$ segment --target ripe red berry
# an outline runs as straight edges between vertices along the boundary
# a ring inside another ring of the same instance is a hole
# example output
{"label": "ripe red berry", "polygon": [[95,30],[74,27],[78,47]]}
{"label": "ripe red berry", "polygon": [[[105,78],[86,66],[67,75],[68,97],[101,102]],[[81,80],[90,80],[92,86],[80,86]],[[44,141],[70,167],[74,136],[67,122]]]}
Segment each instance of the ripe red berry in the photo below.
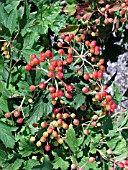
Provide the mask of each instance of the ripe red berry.
{"label": "ripe red berry", "polygon": [[14,117],[19,117],[20,115],[20,111],[19,110],[15,110],[14,113]]}
{"label": "ripe red berry", "polygon": [[60,98],[61,97],[65,94],[60,90],[59,90],[57,91],[56,92],[56,96]]}
{"label": "ripe red berry", "polygon": [[56,91],[55,87],[51,86],[48,88],[48,89],[50,93],[54,93]]}
{"label": "ripe red berry", "polygon": [[63,43],[62,42],[58,42],[57,45],[57,46],[61,48],[63,45]]}
{"label": "ripe red berry", "polygon": [[54,78],[54,72],[53,71],[49,71],[48,73],[48,77],[52,78],[53,76]]}
{"label": "ripe red berry", "polygon": [[49,50],[48,49],[45,53],[45,57],[52,58],[53,58],[53,55],[51,51]]}
{"label": "ripe red berry", "polygon": [[65,75],[61,72],[60,72],[55,76],[59,79],[62,79],[64,76]]}
{"label": "ripe red berry", "polygon": [[52,60],[51,63],[52,65],[56,66],[57,64],[57,60]]}
{"label": "ripe red berry", "polygon": [[52,64],[50,64],[49,67],[48,67],[50,71],[54,71],[55,70],[55,66]]}
{"label": "ripe red berry", "polygon": [[58,66],[63,66],[63,61],[62,60],[58,60],[57,63]]}
{"label": "ripe red berry", "polygon": [[4,118],[8,118],[12,115],[8,112],[7,113],[6,112],[4,116],[6,117]]}
{"label": "ripe red berry", "polygon": [[83,93],[87,93],[89,91],[88,87],[83,87],[82,90]]}
{"label": "ripe red berry", "polygon": [[84,78],[85,80],[89,80],[90,78],[89,74],[84,74]]}
{"label": "ripe red berry", "polygon": [[91,126],[92,126],[96,127],[97,125],[95,121],[93,121],[92,123],[91,121]]}
{"label": "ripe red berry", "polygon": [[59,49],[58,52],[58,54],[62,55],[66,54],[65,53],[63,49]]}
{"label": "ripe red berry", "polygon": [[31,54],[30,57],[31,61],[32,60],[37,57],[36,56],[35,54]]}
{"label": "ripe red berry", "polygon": [[124,164],[121,162],[119,162],[118,165],[119,168],[124,168]]}
{"label": "ripe red berry", "polygon": [[17,121],[17,123],[21,124],[23,122],[23,118],[18,118]]}
{"label": "ripe red berry", "polygon": [[78,119],[74,119],[73,122],[74,125],[78,126],[80,122],[79,121]]}
{"label": "ripe red berry", "polygon": [[62,39],[65,39],[66,35],[63,33],[60,35]]}
{"label": "ripe red berry", "polygon": [[106,100],[108,101],[112,100],[112,96],[110,95],[106,95]]}
{"label": "ripe red berry", "polygon": [[32,85],[29,87],[31,91],[34,91],[36,88],[36,86]]}
{"label": "ripe red berry", "polygon": [[56,114],[60,111],[60,108],[54,108],[53,112]]}
{"label": "ripe red berry", "polygon": [[41,61],[37,58],[34,58],[33,61],[35,65],[38,65],[40,62]]}
{"label": "ripe red berry", "polygon": [[25,70],[30,71],[32,69],[30,65],[28,63],[25,67]]}
{"label": "ripe red berry", "polygon": [[68,36],[66,36],[65,39],[66,42],[70,42],[71,40],[72,39]]}
{"label": "ripe red berry", "polygon": [[68,85],[67,84],[66,89],[68,92],[72,92],[73,90],[73,86],[72,85]]}
{"label": "ripe red berry", "polygon": [[94,157],[90,157],[89,159],[89,163],[90,161],[91,163],[95,161],[95,158]]}
{"label": "ripe red berry", "polygon": [[72,94],[67,92],[65,93],[65,97],[69,99],[72,98]]}
{"label": "ripe red berry", "polygon": [[46,151],[50,151],[51,147],[50,149],[50,145],[45,145],[45,149]]}
{"label": "ripe red berry", "polygon": [[69,36],[72,40],[74,38],[74,34],[69,34]]}
{"label": "ripe red berry", "polygon": [[39,87],[41,89],[45,89],[46,88],[46,84],[44,82],[40,82]]}

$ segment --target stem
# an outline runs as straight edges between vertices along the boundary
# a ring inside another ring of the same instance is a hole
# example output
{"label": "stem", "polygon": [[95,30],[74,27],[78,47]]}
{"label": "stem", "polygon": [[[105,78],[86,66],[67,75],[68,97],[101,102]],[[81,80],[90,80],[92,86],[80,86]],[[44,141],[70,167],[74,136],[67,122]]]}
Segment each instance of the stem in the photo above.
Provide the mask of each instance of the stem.
{"label": "stem", "polygon": [[127,127],[123,127],[116,130],[115,132],[122,131],[120,130],[128,129],[128,125]]}

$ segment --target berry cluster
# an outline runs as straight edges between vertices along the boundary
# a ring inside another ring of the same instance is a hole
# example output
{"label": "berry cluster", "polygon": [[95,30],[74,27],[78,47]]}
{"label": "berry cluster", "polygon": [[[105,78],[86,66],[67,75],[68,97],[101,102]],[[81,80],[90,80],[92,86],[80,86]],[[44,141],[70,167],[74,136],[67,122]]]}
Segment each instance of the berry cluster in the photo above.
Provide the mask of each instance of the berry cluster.
{"label": "berry cluster", "polygon": [[1,49],[3,52],[3,56],[4,54],[5,58],[9,59],[10,57],[10,56],[9,52],[7,48],[8,48],[8,42],[4,42],[4,43]]}
{"label": "berry cluster", "polygon": [[19,124],[23,123],[23,119],[21,115],[21,112],[19,110],[15,110],[10,113],[8,112],[5,113],[5,118],[10,118],[11,117],[12,119],[12,115],[16,118],[16,122]]}

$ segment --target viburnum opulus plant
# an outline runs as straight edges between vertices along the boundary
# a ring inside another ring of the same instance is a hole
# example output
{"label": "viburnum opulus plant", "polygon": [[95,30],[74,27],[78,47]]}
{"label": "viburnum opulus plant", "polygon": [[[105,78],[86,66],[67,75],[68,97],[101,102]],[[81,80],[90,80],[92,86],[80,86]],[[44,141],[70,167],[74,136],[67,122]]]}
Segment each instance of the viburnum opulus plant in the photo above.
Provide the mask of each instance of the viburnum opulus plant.
{"label": "viburnum opulus plant", "polygon": [[[117,106],[111,95],[107,91],[107,87],[102,78],[105,70],[104,63],[104,59],[100,57],[100,47],[95,40],[88,41],[84,34],[75,35],[73,34],[66,35],[64,33],[60,35],[62,40],[57,43],[58,51],[53,51],[48,50],[40,53],[39,57],[34,54],[30,54],[30,60],[25,67],[26,71],[42,70],[42,80],[37,84],[31,85],[30,88],[34,95],[42,95],[42,100],[49,99],[53,106],[48,115],[41,115],[35,127],[38,127],[38,131],[30,137],[30,141],[35,143],[36,146],[40,149],[44,149],[44,152],[48,152],[49,156],[54,155],[56,162],[58,159],[58,165],[55,161],[54,168],[56,169],[60,167],[62,169],[77,169],[81,170],[90,168],[95,169],[102,169],[104,163],[102,161],[109,161],[110,165],[110,169],[114,169],[116,167],[127,167],[127,160],[124,160],[125,163],[116,161],[111,146],[105,141],[113,139],[111,136],[104,136],[104,132],[108,130],[107,124],[110,118]],[[59,152],[58,146],[61,148]],[[61,154],[62,158],[58,156]]]}

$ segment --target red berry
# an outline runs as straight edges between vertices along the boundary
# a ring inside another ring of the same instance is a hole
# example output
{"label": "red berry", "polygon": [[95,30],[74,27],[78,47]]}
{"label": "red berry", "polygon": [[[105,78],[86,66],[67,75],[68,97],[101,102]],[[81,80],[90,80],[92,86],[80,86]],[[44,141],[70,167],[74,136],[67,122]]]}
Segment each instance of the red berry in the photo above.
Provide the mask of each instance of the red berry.
{"label": "red berry", "polygon": [[40,139],[40,141],[44,143],[44,141],[45,143],[47,139],[46,138],[42,136]]}
{"label": "red berry", "polygon": [[98,121],[98,116],[97,115],[93,115],[92,120],[96,121],[97,119]]}
{"label": "red berry", "polygon": [[62,79],[64,76],[65,75],[61,72],[60,72],[55,76],[59,79]]}
{"label": "red berry", "polygon": [[57,97],[56,94],[57,93],[51,93],[51,98],[54,99]]}
{"label": "red berry", "polygon": [[78,126],[79,124],[79,120],[78,119],[74,119],[73,122],[74,125]]}
{"label": "red berry", "polygon": [[43,127],[43,128],[47,126],[47,122],[41,122],[41,127]]}
{"label": "red berry", "polygon": [[50,151],[50,145],[45,145],[45,149],[46,151]]}
{"label": "red berry", "polygon": [[63,43],[62,42],[58,42],[57,45],[57,46],[61,48],[63,45]]}
{"label": "red berry", "polygon": [[54,72],[50,71],[48,73],[48,77],[52,78],[53,76],[54,78]]}
{"label": "red berry", "polygon": [[55,87],[51,86],[48,88],[48,89],[50,93],[54,93],[56,91]]}
{"label": "red berry", "polygon": [[63,38],[64,40],[66,36],[63,32],[61,35],[62,40]]}
{"label": "red berry", "polygon": [[74,38],[74,34],[69,34],[69,36],[72,40]]}
{"label": "red berry", "polygon": [[54,108],[53,112],[56,114],[60,111],[60,108]]}
{"label": "red berry", "polygon": [[86,130],[85,128],[84,133],[86,136],[89,132],[89,130],[87,129]]}
{"label": "red berry", "polygon": [[45,89],[46,88],[46,84],[44,82],[40,82],[39,87],[41,89]]}
{"label": "red berry", "polygon": [[55,69],[55,66],[52,64],[49,65],[49,70],[52,71],[56,70]]}
{"label": "red berry", "polygon": [[97,125],[95,121],[93,121],[92,123],[91,121],[91,126],[92,126],[96,127]]}
{"label": "red berry", "polygon": [[36,86],[32,85],[29,87],[31,91],[34,91],[36,88]]}
{"label": "red berry", "polygon": [[58,66],[62,66],[63,65],[63,61],[62,60],[58,60],[57,63]]}
{"label": "red berry", "polygon": [[111,101],[112,100],[112,96],[110,95],[106,95],[106,99],[107,101]]}
{"label": "red berry", "polygon": [[52,60],[51,63],[52,65],[56,66],[57,64],[57,60]]}
{"label": "red berry", "polygon": [[102,78],[103,76],[103,72],[104,71],[100,70],[98,72],[98,78]]}
{"label": "red berry", "polygon": [[72,85],[68,85],[67,84],[66,89],[68,92],[72,92],[73,90],[73,86]]}
{"label": "red berry", "polygon": [[84,78],[85,80],[89,80],[90,78],[89,74],[84,74]]}
{"label": "red berry", "polygon": [[119,162],[118,165],[119,168],[124,168],[124,164],[121,162]]}
{"label": "red berry", "polygon": [[28,63],[25,67],[25,70],[30,71],[32,69],[30,65]]}
{"label": "red berry", "polygon": [[36,56],[35,54],[31,54],[30,57],[31,61],[32,60],[37,57]]}
{"label": "red berry", "polygon": [[65,94],[60,90],[59,90],[57,91],[56,92],[56,96],[60,98],[61,97]]}
{"label": "red berry", "polygon": [[58,52],[58,54],[62,55],[66,54],[65,53],[63,49],[59,49]]}
{"label": "red berry", "polygon": [[99,72],[95,71],[93,73],[93,78],[96,79],[98,78],[98,73]]}
{"label": "red berry", "polygon": [[68,36],[66,36],[65,39],[66,42],[70,42],[71,40],[72,39]]}
{"label": "red berry", "polygon": [[33,60],[35,65],[38,65],[40,62],[41,61],[37,58],[34,58]]}
{"label": "red berry", "polygon": [[39,58],[40,62],[44,62],[46,59],[45,54],[46,53],[42,52],[40,54],[40,60]]}
{"label": "red berry", "polygon": [[45,57],[52,58],[53,58],[53,55],[51,51],[49,50],[48,49],[45,53]]}
{"label": "red berry", "polygon": [[81,34],[81,39],[84,40],[85,38],[85,34]]}
{"label": "red berry", "polygon": [[60,72],[62,72],[63,69],[62,66],[57,66],[55,70],[55,71]]}
{"label": "red berry", "polygon": [[69,64],[73,62],[73,57],[69,57],[71,58],[67,58],[67,63],[69,63]]}
{"label": "red berry", "polygon": [[12,115],[8,112],[7,113],[6,112],[4,116],[6,117],[4,118],[8,118]]}
{"label": "red berry", "polygon": [[82,90],[83,93],[86,93],[90,90],[86,87],[83,87]]}
{"label": "red berry", "polygon": [[71,164],[71,168],[72,170],[77,168],[77,165],[75,164]]}
{"label": "red berry", "polygon": [[103,85],[103,90],[106,90],[108,88],[106,84]]}
{"label": "red berry", "polygon": [[72,98],[72,94],[67,92],[65,93],[65,97],[69,99]]}
{"label": "red berry", "polygon": [[20,115],[20,111],[19,110],[15,110],[14,113],[14,117],[19,117]]}
{"label": "red berry", "polygon": [[23,122],[23,118],[18,118],[17,121],[17,123],[22,123]]}
{"label": "red berry", "polygon": [[105,100],[102,101],[102,106],[106,106],[107,105],[107,101]]}
{"label": "red berry", "polygon": [[90,157],[89,159],[89,163],[90,161],[91,163],[95,161],[95,158],[94,157]]}
{"label": "red berry", "polygon": [[102,97],[106,97],[107,93],[106,91],[102,91],[101,93]]}

